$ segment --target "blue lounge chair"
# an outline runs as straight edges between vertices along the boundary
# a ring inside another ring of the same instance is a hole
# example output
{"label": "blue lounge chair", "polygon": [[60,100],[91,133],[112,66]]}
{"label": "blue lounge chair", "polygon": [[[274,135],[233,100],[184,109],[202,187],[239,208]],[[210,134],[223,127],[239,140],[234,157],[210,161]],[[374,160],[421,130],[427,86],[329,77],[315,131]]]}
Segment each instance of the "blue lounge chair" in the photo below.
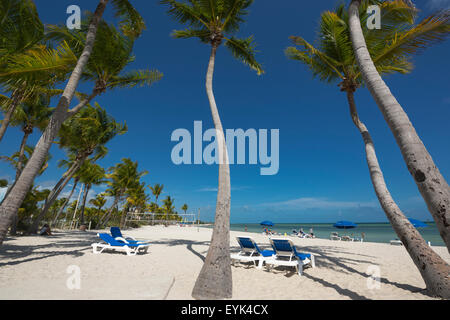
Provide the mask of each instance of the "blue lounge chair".
{"label": "blue lounge chair", "polygon": [[120,228],[118,227],[111,227],[110,230],[111,235],[114,239],[124,243],[131,243],[138,244],[138,243],[142,244],[146,244],[148,242],[142,241],[137,241],[135,238],[131,237],[130,236],[125,238],[122,234]]}
{"label": "blue lounge chair", "polygon": [[104,250],[108,250],[125,251],[129,255],[135,255],[139,252],[146,253],[150,244],[140,243],[132,243],[119,241],[115,239],[110,235],[106,233],[100,233],[96,234],[105,242],[103,243],[95,243],[91,245],[93,248],[93,253],[96,254],[102,253]]}
{"label": "blue lounge chair", "polygon": [[300,275],[302,274],[304,266],[309,265],[315,268],[315,264],[314,255],[307,253],[299,253],[290,239],[280,238],[271,238],[270,242],[276,254],[270,259],[266,260],[266,264],[270,269],[274,266],[293,266],[297,269],[297,273]]}
{"label": "blue lounge chair", "polygon": [[[241,250],[238,254],[231,255],[232,261],[247,262],[253,262],[258,269],[262,268],[264,262],[275,254],[275,252],[271,250],[261,250],[255,242],[251,237],[236,237],[237,240],[240,246]],[[258,266],[256,263],[258,260]]]}

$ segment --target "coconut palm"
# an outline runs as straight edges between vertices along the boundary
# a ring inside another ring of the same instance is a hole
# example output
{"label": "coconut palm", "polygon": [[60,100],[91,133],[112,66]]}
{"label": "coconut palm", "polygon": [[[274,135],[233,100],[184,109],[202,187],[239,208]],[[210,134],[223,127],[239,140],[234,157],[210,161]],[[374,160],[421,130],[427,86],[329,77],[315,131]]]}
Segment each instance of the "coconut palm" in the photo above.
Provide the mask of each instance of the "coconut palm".
{"label": "coconut palm", "polygon": [[90,204],[97,208],[98,214],[100,214],[103,208],[107,201],[106,197],[105,199],[105,194],[101,193],[99,194],[97,194],[95,198],[91,199],[89,202]]}
{"label": "coconut palm", "polygon": [[[349,8],[349,26],[351,38],[357,62],[363,78],[390,128],[396,140],[408,169],[426,203],[428,208],[450,253],[450,200],[450,187],[442,175],[405,112],[381,77],[376,67],[377,60],[370,56],[362,28],[359,13],[360,6],[365,4],[365,1],[353,0]],[[381,10],[392,7],[398,7],[400,14],[409,18],[408,22],[393,20],[390,25],[398,29],[397,36],[388,44],[378,44],[385,46],[381,57],[393,60],[399,59],[405,52],[410,53],[420,52],[431,44],[441,41],[447,37],[450,32],[450,11],[446,10],[432,15],[417,24],[413,24],[417,17],[417,9],[400,0],[390,2],[382,2]],[[432,27],[436,32],[427,32]]]}
{"label": "coconut palm", "polygon": [[60,164],[69,167],[60,180],[55,186],[50,194],[43,207],[41,212],[30,227],[29,233],[35,233],[38,229],[39,223],[42,218],[73,176],[81,167],[88,157],[95,161],[105,156],[107,152],[105,145],[113,138],[118,135],[124,134],[127,130],[127,125],[118,123],[102,108],[96,103],[94,107],[89,106],[82,110],[75,116],[67,120],[62,126],[59,134],[60,138],[58,142],[63,148],[66,148],[71,156],[70,162],[65,161],[61,161]]}
{"label": "coconut palm", "polygon": [[[94,47],[98,25],[109,0],[99,0],[97,7],[91,18],[82,52],[71,74],[47,127],[36,146],[34,152],[11,191],[14,197],[9,196],[5,198],[0,206],[0,245],[2,244],[9,226],[11,222],[32,184],[63,122],[74,115],[74,111],[80,110],[80,105],[89,103],[87,98],[79,104],[71,109],[69,109],[77,87]],[[128,0],[111,0],[115,10],[116,14],[120,19],[119,25],[126,35],[137,37],[145,27],[145,25],[142,18]]]}
{"label": "coconut palm", "polygon": [[72,188],[69,194],[69,195],[63,203],[57,212],[51,224],[52,225],[56,224],[58,219],[62,212],[63,212],[70,201],[76,188],[79,181],[79,177],[76,175],[75,175]]}
{"label": "coconut palm", "polygon": [[233,35],[238,31],[241,24],[248,13],[247,9],[252,4],[253,0],[194,1],[186,1],[164,0],[160,2],[169,6],[168,13],[179,22],[188,26],[186,29],[173,31],[173,36],[180,39],[197,38],[202,42],[211,46],[211,50],[206,79],[206,90],[216,131],[216,140],[218,144],[219,174],[218,193],[216,206],[215,225],[208,253],[193,290],[192,296],[199,299],[230,298],[232,294],[232,284],[229,247],[230,191],[230,177],[228,159],[223,129],[213,92],[213,77],[216,53],[222,42],[230,50],[233,56],[261,74],[263,71],[261,66],[255,59],[255,45],[252,37],[241,39]]}
{"label": "coconut palm", "polygon": [[186,204],[184,204],[181,208],[181,210],[183,210],[185,214],[186,214],[186,213],[188,209],[188,205]]}
{"label": "coconut palm", "polygon": [[[115,208],[117,208],[120,202],[126,199],[127,193],[139,185],[141,177],[147,174],[147,171],[138,171],[138,163],[128,158],[123,158],[121,162],[107,170],[112,173],[107,174],[108,181],[107,183],[109,187],[106,191],[106,195],[114,197],[114,203],[106,214],[102,218],[99,223],[100,227],[106,226]],[[121,221],[124,222],[127,207],[126,204],[124,209],[122,212]]]}
{"label": "coconut palm", "polygon": [[156,184],[153,186],[148,186],[152,193],[155,197],[155,203],[157,204],[158,199],[162,192],[164,188],[164,185]]}
{"label": "coconut palm", "polygon": [[[430,271],[421,270],[424,263],[430,263],[430,269],[435,268],[434,272],[446,269],[450,271],[449,266],[431,249],[427,245],[419,233],[410,223],[393,199],[385,183],[382,171],[378,162],[373,142],[366,126],[359,118],[354,97],[354,93],[361,84],[362,80],[352,49],[348,25],[348,15],[343,4],[333,12],[326,12],[322,14],[317,39],[317,45],[313,46],[301,37],[290,37],[298,47],[290,47],[285,51],[290,58],[300,61],[309,67],[314,75],[323,80],[329,82],[339,81],[339,87],[346,95],[352,120],[362,136],[365,147],[366,157],[369,168],[371,180],[380,203],[398,236],[403,242],[411,257],[421,273],[426,283],[434,280],[445,284],[445,279],[436,279],[430,280]],[[381,39],[370,38],[368,45],[371,55],[377,59],[377,67],[382,74],[397,72],[407,73],[412,69],[412,65],[405,63],[407,52],[396,60],[380,57],[384,48],[377,45],[382,42],[389,43],[396,35],[396,30],[382,24],[383,32],[378,35]],[[385,23],[398,13],[396,10],[384,10],[383,14],[382,23]],[[367,19],[366,7],[361,13],[362,19]],[[435,32],[431,27],[429,32]]]}
{"label": "coconut palm", "polygon": [[28,138],[33,132],[35,128],[43,131],[48,123],[52,110],[49,106],[50,100],[48,96],[40,95],[35,99],[23,102],[16,110],[11,121],[11,126],[20,126],[23,133],[23,137],[21,143],[19,151],[18,167],[16,173],[16,179],[18,178],[23,168],[23,159],[24,149],[27,142]]}
{"label": "coconut palm", "polygon": [[163,209],[165,213],[165,220],[170,220],[169,217],[169,215],[173,214],[175,208],[173,204],[174,203],[174,199],[169,196],[168,196],[164,199],[163,200]]}
{"label": "coconut palm", "polygon": [[[16,152],[12,155],[8,157],[9,156],[0,156],[0,159],[5,161],[14,167],[17,172],[20,164],[26,164],[31,156],[33,152],[33,147],[28,145],[24,147],[24,153]],[[47,154],[43,164],[38,172],[38,176],[42,175],[48,167],[48,163],[51,159],[51,155]],[[13,218],[11,225],[11,234],[14,235],[16,234],[18,219],[18,210]],[[2,202],[6,199],[6,195],[8,195],[12,188],[11,186],[7,191],[5,196],[2,201]],[[31,190],[34,188],[32,187],[29,189]],[[40,193],[41,196],[44,193]],[[45,195],[49,195],[46,192]]]}
{"label": "coconut palm", "polygon": [[0,130],[0,142],[4,135],[17,106],[25,99],[33,95],[47,91],[49,85],[65,80],[70,69],[76,62],[76,57],[65,44],[55,49],[49,48],[43,44],[44,36],[44,26],[39,18],[34,2],[30,0],[0,0],[0,84],[4,92],[11,92],[10,98],[0,94],[0,102],[4,115]]}
{"label": "coconut palm", "polygon": [[104,168],[96,164],[91,161],[85,161],[81,167],[79,172],[80,180],[85,185],[83,197],[80,210],[80,228],[83,228],[85,225],[84,217],[85,207],[87,199],[89,192],[93,186],[100,185],[106,182],[105,178],[106,176]]}
{"label": "coconut palm", "polygon": [[145,210],[149,197],[145,192],[145,183],[143,182],[139,184],[138,184],[133,188],[129,189],[127,193],[127,200],[126,198],[128,210],[126,211],[137,210]]}

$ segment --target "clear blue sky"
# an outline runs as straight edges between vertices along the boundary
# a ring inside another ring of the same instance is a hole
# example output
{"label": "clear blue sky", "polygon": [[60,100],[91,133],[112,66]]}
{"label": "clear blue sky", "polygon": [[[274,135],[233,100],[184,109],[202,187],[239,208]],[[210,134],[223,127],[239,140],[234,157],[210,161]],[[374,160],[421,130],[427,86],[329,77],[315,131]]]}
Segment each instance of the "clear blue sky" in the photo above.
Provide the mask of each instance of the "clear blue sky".
{"label": "clear blue sky", "polygon": [[[260,176],[259,166],[239,165],[231,166],[232,198],[231,222],[235,223],[256,222],[269,219],[275,222],[329,222],[345,219],[361,222],[387,221],[378,203],[370,181],[361,138],[351,121],[345,96],[335,84],[329,85],[312,78],[310,72],[298,62],[286,59],[283,51],[290,43],[288,36],[299,35],[313,42],[321,11],[334,8],[338,1],[257,0],[252,6],[246,23],[242,26],[240,35],[247,36],[253,34],[258,44],[258,59],[264,66],[266,73],[261,77],[233,58],[224,47],[220,48],[217,58],[214,82],[215,95],[225,128],[280,129],[280,171],[275,176]],[[177,166],[172,164],[170,156],[174,143],[170,141],[171,132],[178,128],[192,129],[194,120],[201,120],[206,128],[213,127],[204,85],[206,69],[209,57],[209,47],[196,40],[177,40],[170,37],[171,31],[181,27],[166,14],[166,9],[156,1],[134,0],[134,4],[145,18],[148,28],[135,46],[136,61],[132,64],[133,68],[155,68],[164,73],[164,78],[152,87],[108,92],[96,100],[118,121],[127,121],[129,133],[116,138],[107,145],[111,153],[99,163],[108,168],[125,156],[138,161],[141,169],[150,171],[144,179],[149,184],[161,183],[165,185],[163,197],[171,194],[178,210],[186,202],[195,213],[200,207],[202,220],[213,220],[216,196],[217,166]],[[448,79],[450,41],[429,48],[424,54],[414,58],[416,68],[412,74],[390,76],[385,80],[408,114],[418,133],[444,176],[450,180],[450,83]],[[361,118],[366,123],[373,137],[381,165],[390,190],[397,201],[408,216],[421,219],[431,219],[414,183],[407,170],[395,141],[379,110],[366,89],[362,88],[355,94]],[[66,19],[66,7],[77,3],[83,10],[94,11],[96,1],[80,0],[40,0],[36,2],[42,20],[46,23],[63,23]],[[63,172],[56,167],[56,162],[65,156],[56,146],[50,150],[53,157],[48,170],[37,181],[37,185],[52,187]],[[21,134],[17,128],[10,128],[2,145],[2,154],[11,154],[19,148]],[[423,15],[432,12],[432,1],[415,1]],[[6,163],[0,163],[0,178],[11,178],[15,175]],[[113,20],[110,7],[104,17],[109,21]],[[35,133],[30,140],[33,145],[41,134]],[[91,84],[83,84],[78,89],[88,91]],[[448,5],[449,1],[434,1],[442,6]]]}

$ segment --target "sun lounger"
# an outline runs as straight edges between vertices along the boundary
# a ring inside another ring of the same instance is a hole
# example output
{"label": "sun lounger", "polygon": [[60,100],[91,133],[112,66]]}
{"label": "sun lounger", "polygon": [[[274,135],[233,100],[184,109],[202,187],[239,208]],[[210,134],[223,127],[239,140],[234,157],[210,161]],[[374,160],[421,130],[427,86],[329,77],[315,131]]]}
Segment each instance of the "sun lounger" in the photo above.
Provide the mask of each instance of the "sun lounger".
{"label": "sun lounger", "polygon": [[[264,262],[275,254],[275,252],[271,250],[261,250],[256,243],[251,237],[236,237],[237,240],[240,246],[241,250],[239,253],[231,255],[232,261],[247,262],[253,262],[258,269],[262,268]],[[258,260],[258,266],[256,263]]]}
{"label": "sun lounger", "polygon": [[93,254],[99,254],[106,250],[124,251],[128,255],[135,255],[139,252],[146,253],[150,244],[146,243],[130,243],[124,240],[126,242],[118,241],[108,234],[104,233],[100,233],[96,234],[106,243],[95,243],[91,245],[93,249]]}
{"label": "sun lounger", "polygon": [[265,261],[267,266],[271,268],[275,266],[294,266],[296,269],[298,274],[301,275],[303,271],[304,266],[309,265],[315,268],[315,263],[314,256],[309,253],[298,253],[293,243],[290,239],[280,238],[271,238],[270,241],[273,248],[276,254],[271,258]]}
{"label": "sun lounger", "polygon": [[332,234],[331,232],[330,238],[331,240],[335,240],[340,241],[341,239],[341,237],[339,237],[338,233],[334,232]]}
{"label": "sun lounger", "polygon": [[398,245],[402,246],[403,244],[400,240],[396,239],[397,240],[391,240],[390,243],[392,245]]}
{"label": "sun lounger", "polygon": [[349,236],[345,235],[341,237],[341,240],[344,241],[352,241],[353,243],[354,239]]}
{"label": "sun lounger", "polygon": [[111,227],[110,230],[111,236],[116,240],[125,243],[138,243],[143,244],[148,242],[142,241],[138,241],[134,238],[130,236],[126,237],[123,236],[119,227]]}

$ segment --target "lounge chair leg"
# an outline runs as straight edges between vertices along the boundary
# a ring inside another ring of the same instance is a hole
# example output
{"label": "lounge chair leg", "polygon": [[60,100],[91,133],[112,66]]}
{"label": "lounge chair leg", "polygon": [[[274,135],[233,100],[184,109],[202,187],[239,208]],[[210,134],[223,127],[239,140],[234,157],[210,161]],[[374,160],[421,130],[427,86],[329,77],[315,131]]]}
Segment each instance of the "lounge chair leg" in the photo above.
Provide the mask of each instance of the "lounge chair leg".
{"label": "lounge chair leg", "polygon": [[257,269],[262,269],[263,265],[263,261],[264,260],[260,259],[258,264]]}
{"label": "lounge chair leg", "polygon": [[299,263],[299,265],[297,267],[298,275],[301,276],[303,272],[303,263]]}
{"label": "lounge chair leg", "polygon": [[311,265],[314,269],[315,267],[315,258],[313,254],[311,254]]}

